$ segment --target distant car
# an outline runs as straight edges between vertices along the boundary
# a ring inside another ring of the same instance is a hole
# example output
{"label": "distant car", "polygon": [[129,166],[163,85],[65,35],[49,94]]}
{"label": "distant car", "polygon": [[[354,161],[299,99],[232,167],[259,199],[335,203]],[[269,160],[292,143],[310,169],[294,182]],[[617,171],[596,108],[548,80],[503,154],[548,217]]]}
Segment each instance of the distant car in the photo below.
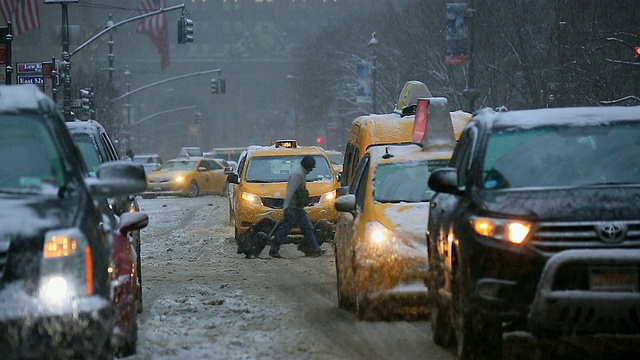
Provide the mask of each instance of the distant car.
{"label": "distant car", "polygon": [[[546,342],[569,335],[574,342],[599,336],[640,335],[640,206],[640,106],[628,107],[592,107],[558,108],[497,112],[491,109],[477,110],[464,129],[448,167],[435,170],[429,179],[429,186],[436,191],[430,202],[427,238],[430,269],[427,279],[432,309],[431,325],[434,343],[446,347],[455,344],[460,359],[502,358],[503,333],[517,331],[530,333],[546,345],[542,352],[553,350]],[[540,358],[557,358],[554,354],[543,353]]]}
{"label": "distant car", "polygon": [[342,152],[334,150],[326,150],[326,152],[337,175],[341,173],[343,169],[344,155]]}
{"label": "distant car", "polygon": [[200,147],[182,147],[178,155],[178,157],[204,157],[204,153]]}
{"label": "distant car", "polygon": [[156,170],[161,166],[160,164],[150,163],[143,163],[145,164],[141,164],[144,170],[145,174],[149,174],[151,172]]}
{"label": "distant car", "polygon": [[155,164],[159,166],[163,163],[161,158],[158,154],[152,153],[142,153],[140,154],[135,154],[132,160],[136,163],[143,164]]}
{"label": "distant car", "polygon": [[203,194],[223,194],[226,180],[225,170],[225,166],[217,160],[212,159],[188,157],[180,157],[166,162],[161,167],[147,175],[148,184],[147,189],[142,195],[145,198],[152,198],[159,195],[175,195],[193,197]]}
{"label": "distant car", "polygon": [[4,358],[79,358],[112,359],[111,341],[115,320],[111,297],[109,266],[112,249],[113,233],[105,230],[105,218],[99,207],[107,207],[106,198],[141,192],[145,187],[144,175],[139,167],[123,161],[100,164],[90,178],[86,166],[65,125],[64,120],[53,101],[33,85],[0,86],[0,223],[0,325],[0,347]]}

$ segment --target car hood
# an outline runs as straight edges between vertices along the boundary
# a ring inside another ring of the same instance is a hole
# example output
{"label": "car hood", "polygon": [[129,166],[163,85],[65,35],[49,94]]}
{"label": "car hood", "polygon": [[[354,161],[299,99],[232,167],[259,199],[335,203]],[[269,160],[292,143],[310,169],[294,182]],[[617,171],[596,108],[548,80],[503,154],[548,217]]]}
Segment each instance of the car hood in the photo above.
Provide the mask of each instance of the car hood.
{"label": "car hood", "polygon": [[428,201],[420,203],[376,203],[373,205],[374,209],[375,220],[394,232],[395,235],[412,248],[426,251],[426,236],[429,205]]}
{"label": "car hood", "polygon": [[518,190],[481,191],[474,199],[476,207],[489,215],[517,216],[527,219],[538,220],[569,221],[577,219],[583,221],[628,220],[640,218],[640,186],[594,186],[592,187],[581,187],[550,189],[549,188]]}
{"label": "car hood", "polygon": [[[246,191],[261,197],[267,197],[284,199],[286,192],[286,183],[245,183],[245,189]],[[325,193],[336,189],[337,184],[331,181],[314,181],[312,182],[307,182],[306,185],[310,197],[319,196]]]}

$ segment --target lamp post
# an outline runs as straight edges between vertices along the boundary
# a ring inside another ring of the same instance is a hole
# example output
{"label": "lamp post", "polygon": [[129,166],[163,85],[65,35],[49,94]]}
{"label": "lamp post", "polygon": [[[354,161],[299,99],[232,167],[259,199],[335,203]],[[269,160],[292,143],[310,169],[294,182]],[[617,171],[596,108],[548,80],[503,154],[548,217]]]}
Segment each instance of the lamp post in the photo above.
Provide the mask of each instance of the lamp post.
{"label": "lamp post", "polygon": [[376,64],[376,48],[378,44],[378,41],[376,32],[373,32],[369,41],[368,46],[372,48],[372,94],[372,113],[375,114],[377,109],[376,94],[377,73]]}
{"label": "lamp post", "polygon": [[[128,129],[131,131],[133,130],[133,127],[131,127],[131,106],[130,99],[131,98],[127,97],[125,107],[126,107],[127,119],[126,126],[122,127]],[[131,91],[131,73],[127,65],[125,70],[124,73],[125,82],[126,82],[127,93]],[[132,134],[128,134],[128,137],[127,142],[131,141],[131,139],[133,136]],[[127,146],[129,148],[131,147],[128,143]]]}

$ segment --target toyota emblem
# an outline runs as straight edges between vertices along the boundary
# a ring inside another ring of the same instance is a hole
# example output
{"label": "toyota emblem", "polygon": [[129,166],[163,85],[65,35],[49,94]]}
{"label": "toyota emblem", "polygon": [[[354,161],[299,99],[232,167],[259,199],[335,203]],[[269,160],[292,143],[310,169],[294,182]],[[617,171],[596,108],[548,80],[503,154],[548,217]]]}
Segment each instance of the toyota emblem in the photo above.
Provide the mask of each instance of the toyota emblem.
{"label": "toyota emblem", "polygon": [[627,229],[627,225],[620,223],[610,223],[598,226],[596,230],[600,239],[604,242],[611,244],[618,243],[622,241],[626,235]]}

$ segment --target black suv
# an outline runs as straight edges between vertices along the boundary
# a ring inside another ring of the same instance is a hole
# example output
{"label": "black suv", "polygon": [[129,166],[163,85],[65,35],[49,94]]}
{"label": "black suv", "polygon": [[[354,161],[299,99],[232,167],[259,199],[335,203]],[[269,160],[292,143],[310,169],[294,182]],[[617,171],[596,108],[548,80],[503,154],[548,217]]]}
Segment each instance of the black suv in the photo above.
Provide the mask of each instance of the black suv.
{"label": "black suv", "polygon": [[100,206],[106,198],[141,192],[146,186],[144,174],[140,168],[128,162],[113,162],[96,168],[96,177],[91,178],[54,102],[33,85],[0,86],[0,348],[5,358],[113,358],[109,343],[114,321],[110,298],[109,265],[112,230],[105,226]]}
{"label": "black suv", "polygon": [[429,179],[429,186],[437,192],[430,201],[427,238],[431,275],[427,281],[433,308],[432,317],[433,341],[444,347],[456,343],[459,358],[497,358],[501,355],[503,332],[521,330],[540,338],[570,335],[615,334],[640,334],[640,106],[630,107],[546,109],[502,112],[485,109],[477,112],[466,127],[457,145],[449,167],[436,170]]}
{"label": "black suv", "polygon": [[[78,147],[91,176],[95,176],[95,171],[99,168],[100,164],[108,162],[119,161],[120,157],[113,142],[103,126],[98,122],[94,120],[89,120],[83,121],[78,120],[65,122],[71,134],[72,138]],[[124,213],[129,212],[136,212],[140,210],[136,197],[132,195],[127,195],[108,199],[109,203],[115,214],[119,216]],[[138,312],[142,312],[142,292],[141,251],[140,231],[136,230],[131,232],[136,252],[136,271],[138,279],[138,289],[137,294]]]}

